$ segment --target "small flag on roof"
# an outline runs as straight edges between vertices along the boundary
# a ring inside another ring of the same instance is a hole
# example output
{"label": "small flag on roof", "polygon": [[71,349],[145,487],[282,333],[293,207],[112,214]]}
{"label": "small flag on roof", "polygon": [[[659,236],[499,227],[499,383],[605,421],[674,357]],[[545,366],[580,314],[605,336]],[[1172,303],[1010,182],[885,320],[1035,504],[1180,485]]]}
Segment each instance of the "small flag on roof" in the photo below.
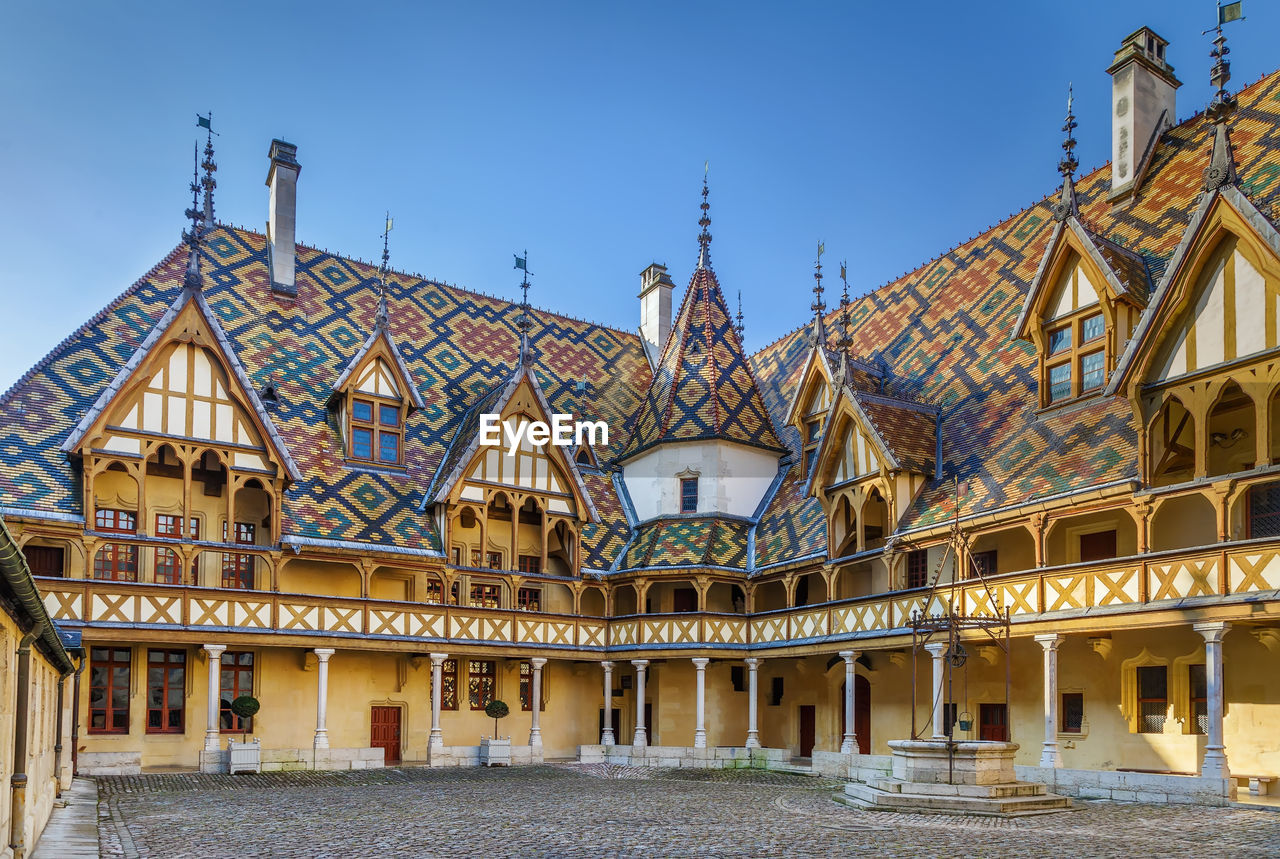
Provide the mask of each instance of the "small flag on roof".
{"label": "small flag on roof", "polygon": [[394,219],[387,214],[385,224],[385,232],[389,233],[393,228]]}
{"label": "small flag on roof", "polygon": [[527,257],[523,258],[515,254],[515,259],[514,268],[527,271]]}
{"label": "small flag on roof", "polygon": [[1234,2],[1223,5],[1220,4],[1218,8],[1219,18],[1219,26],[1234,21],[1243,19],[1242,10],[1242,2]]}
{"label": "small flag on roof", "polygon": [[211,130],[211,113],[208,117],[197,114],[197,123],[199,127]]}

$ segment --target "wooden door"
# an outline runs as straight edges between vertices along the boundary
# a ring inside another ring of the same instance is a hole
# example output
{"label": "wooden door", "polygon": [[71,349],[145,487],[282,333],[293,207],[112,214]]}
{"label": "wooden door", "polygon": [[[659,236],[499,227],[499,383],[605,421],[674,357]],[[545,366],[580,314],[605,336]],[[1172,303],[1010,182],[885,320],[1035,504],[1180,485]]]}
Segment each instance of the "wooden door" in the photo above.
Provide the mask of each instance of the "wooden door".
{"label": "wooden door", "polygon": [[1008,738],[1007,713],[1006,705],[1002,703],[981,703],[980,708],[980,731],[979,738],[984,741],[995,741],[1006,742]]}
{"label": "wooden door", "polygon": [[854,722],[860,754],[870,754],[871,742],[871,688],[867,678],[860,675],[855,675],[855,705]]}
{"label": "wooden door", "polygon": [[799,757],[811,757],[815,743],[816,709],[813,705],[800,705],[799,710],[800,747],[799,752]]}
{"label": "wooden door", "polygon": [[399,763],[401,759],[401,709],[395,706],[372,706],[371,711],[371,747],[384,749],[384,762],[388,764]]}

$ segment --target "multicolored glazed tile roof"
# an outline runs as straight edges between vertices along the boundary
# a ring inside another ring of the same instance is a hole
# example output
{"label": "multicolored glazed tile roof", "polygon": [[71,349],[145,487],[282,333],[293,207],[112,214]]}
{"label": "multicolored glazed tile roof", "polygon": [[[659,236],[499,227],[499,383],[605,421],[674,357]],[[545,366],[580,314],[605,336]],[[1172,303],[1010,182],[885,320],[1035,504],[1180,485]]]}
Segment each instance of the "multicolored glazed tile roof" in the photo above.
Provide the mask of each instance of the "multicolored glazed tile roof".
{"label": "multicolored glazed tile roof", "polygon": [[628,459],[660,443],[712,439],[725,440],[776,451],[783,450],[763,402],[714,272],[708,267],[699,267],[694,273],[666,343],[622,459]]}
{"label": "multicolored glazed tile roof", "polygon": [[719,567],[745,570],[747,563],[748,531],[751,524],[741,520],[718,517],[684,517],[671,519],[652,520],[638,527],[634,538],[628,547],[620,565],[620,571],[657,567]]}
{"label": "multicolored glazed tile roof", "polygon": [[[289,536],[438,552],[439,538],[421,504],[455,437],[468,431],[468,412],[508,378],[517,358],[519,305],[414,276],[392,273],[387,281],[392,336],[423,403],[408,419],[403,472],[349,467],[326,407],[332,385],[375,327],[377,267],[304,246],[298,249],[298,300],[281,300],[270,291],[265,238],[250,231],[220,226],[207,238],[204,296],[255,389],[274,381],[279,401],[267,408],[302,477],[286,491],[282,529]],[[987,510],[1136,477],[1136,436],[1130,409],[1122,397],[1094,397],[1064,409],[1038,410],[1037,357],[1031,344],[1012,339],[1017,318],[1053,230],[1049,196],[916,270],[852,302],[852,353],[867,360],[855,387],[890,399],[870,408],[876,428],[902,457],[928,473],[935,450],[918,410],[893,406],[894,399],[937,405],[941,415],[943,481],[927,483],[901,521],[906,530],[944,523],[953,513],[952,476],[968,483],[960,512]],[[633,535],[610,474],[584,468],[582,478],[602,521],[582,528],[583,567],[596,571],[705,562],[758,574],[773,566],[820,558],[826,543],[821,507],[804,492],[798,433],[784,421],[809,350],[807,325],[745,358],[713,272],[703,267],[694,273],[657,372],[652,374],[639,336],[539,310],[532,334],[535,373],[552,409],[637,428],[629,439],[616,432],[597,457],[606,465],[660,442],[713,437],[792,453],[792,463],[754,525],[740,520],[681,518],[649,522]],[[182,285],[185,255],[179,248],[51,352],[0,399],[0,509],[80,515],[78,476],[59,447],[174,301]],[[1125,270],[1132,289],[1143,266],[1153,284],[1159,280],[1195,211],[1210,150],[1211,129],[1197,116],[1164,134],[1133,204],[1116,210],[1108,200],[1110,168],[1100,168],[1076,182],[1079,215],[1115,271]],[[1240,190],[1274,223],[1280,204],[1280,71],[1242,90],[1232,128]],[[583,377],[592,383],[588,403],[574,389]],[[745,556],[754,527],[754,557]]]}

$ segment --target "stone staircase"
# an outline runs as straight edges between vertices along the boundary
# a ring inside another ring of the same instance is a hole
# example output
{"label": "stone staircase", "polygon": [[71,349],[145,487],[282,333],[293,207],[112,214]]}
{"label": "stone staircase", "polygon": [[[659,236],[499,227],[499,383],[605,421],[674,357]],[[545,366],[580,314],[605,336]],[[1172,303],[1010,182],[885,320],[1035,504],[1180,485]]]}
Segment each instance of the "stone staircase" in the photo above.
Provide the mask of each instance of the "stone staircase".
{"label": "stone staircase", "polygon": [[1038,815],[1072,810],[1071,798],[1050,793],[1043,783],[1015,782],[981,785],[909,782],[894,778],[880,778],[868,784],[852,783],[846,785],[843,792],[832,796],[835,800],[844,804],[869,810],[945,814],[1009,817]]}

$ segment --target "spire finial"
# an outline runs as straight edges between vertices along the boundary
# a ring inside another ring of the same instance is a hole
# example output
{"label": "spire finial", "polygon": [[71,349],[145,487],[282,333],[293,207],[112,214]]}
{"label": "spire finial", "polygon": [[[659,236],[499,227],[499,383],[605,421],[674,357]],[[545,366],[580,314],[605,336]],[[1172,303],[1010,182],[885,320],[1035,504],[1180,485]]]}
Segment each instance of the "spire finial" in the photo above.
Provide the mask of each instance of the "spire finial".
{"label": "spire finial", "polygon": [[389,316],[387,304],[387,278],[389,270],[389,234],[393,227],[393,220],[388,211],[385,217],[385,225],[383,234],[384,244],[381,265],[379,271],[379,301],[378,308],[375,318],[375,327],[385,331],[389,326]]}
{"label": "spire finial", "polygon": [[199,158],[198,144],[193,144],[193,177],[189,187],[192,194],[192,206],[186,210],[185,215],[191,221],[189,229],[183,231],[183,238],[188,247],[188,258],[187,267],[184,277],[184,288],[197,291],[203,288],[203,280],[199,265],[199,260],[203,230],[203,215],[200,207]]}
{"label": "spire finial", "polygon": [[532,325],[532,320],[528,297],[528,293],[530,285],[528,278],[530,273],[527,267],[528,254],[526,249],[523,257],[516,254],[514,268],[523,270],[521,312],[517,319],[517,327],[520,332],[519,363],[524,364],[532,363],[532,355],[529,345],[529,335]]}
{"label": "spire finial", "polygon": [[217,171],[217,165],[214,159],[214,150],[212,142],[212,111],[206,116],[197,115],[197,127],[204,127],[207,131],[207,138],[204,153],[204,160],[200,166],[205,171],[201,183],[204,194],[203,226],[206,232],[215,229],[213,192],[216,187],[216,181],[213,174]]}
{"label": "spire finial", "polygon": [[697,269],[711,268],[709,247],[712,239],[709,229],[710,224],[708,195],[709,195],[708,177],[709,171],[709,160],[704,163],[704,180],[702,192],[702,201],[700,208],[702,213],[698,223],[701,229],[698,239],[700,247]]}
{"label": "spire finial", "polygon": [[1073,152],[1077,142],[1072,134],[1078,125],[1073,114],[1073,88],[1069,82],[1066,117],[1062,129],[1065,135],[1062,145],[1063,155],[1057,168],[1064,179],[1059,200],[1051,207],[1054,218],[1059,221],[1064,221],[1068,216],[1078,215],[1078,211],[1074,185],[1074,172],[1080,165]]}
{"label": "spire finial", "polygon": [[811,308],[815,315],[810,341],[815,345],[826,345],[825,314],[826,306],[823,299],[822,272],[821,258],[825,250],[824,242],[818,241],[814,270],[815,287],[813,287],[814,299]]}
{"label": "spire finial", "polygon": [[738,292],[738,308],[736,316],[736,321],[735,328],[740,342],[742,341],[744,330],[744,318],[742,308],[742,294],[740,289]]}
{"label": "spire finial", "polygon": [[1230,52],[1223,30],[1223,24],[1242,19],[1240,2],[1230,3],[1225,6],[1219,0],[1217,10],[1217,23],[1210,56],[1215,62],[1211,69],[1210,81],[1216,92],[1205,112],[1205,116],[1213,126],[1214,138],[1209,166],[1204,173],[1204,189],[1210,191],[1235,182],[1237,177],[1229,134],[1229,122],[1237,106],[1236,97],[1225,89],[1231,78],[1230,63],[1226,58]]}
{"label": "spire finial", "polygon": [[843,286],[840,304],[840,311],[841,329],[837,345],[842,354],[847,354],[852,344],[850,317],[850,305],[849,288],[847,280],[847,261],[842,261],[840,265],[840,276]]}

